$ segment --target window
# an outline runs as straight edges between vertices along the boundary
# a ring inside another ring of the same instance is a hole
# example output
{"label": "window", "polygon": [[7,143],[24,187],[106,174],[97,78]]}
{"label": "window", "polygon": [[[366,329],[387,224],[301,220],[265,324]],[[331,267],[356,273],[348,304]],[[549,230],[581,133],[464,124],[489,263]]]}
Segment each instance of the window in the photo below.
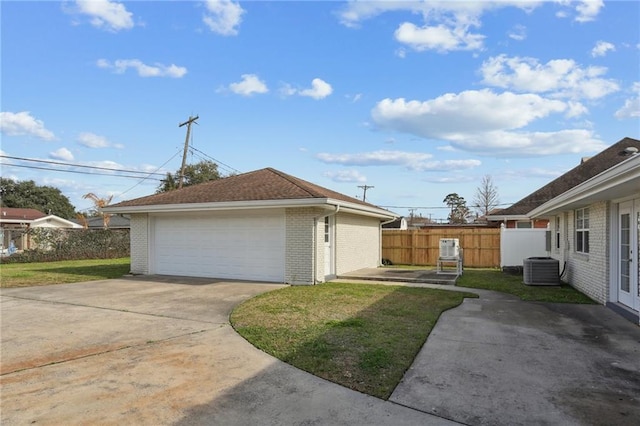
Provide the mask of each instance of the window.
{"label": "window", "polygon": [[329,220],[330,220],[328,216],[327,215],[324,219],[324,239],[325,243],[329,243],[330,239],[330,224]]}
{"label": "window", "polygon": [[576,251],[580,253],[589,253],[589,208],[584,208],[582,209],[576,210],[575,221]]}
{"label": "window", "polygon": [[516,228],[521,229],[528,229],[532,228],[532,224],[531,221],[517,221],[516,224]]}
{"label": "window", "polygon": [[560,249],[561,240],[560,225],[560,216],[556,216],[555,219],[555,235],[556,245],[556,249]]}

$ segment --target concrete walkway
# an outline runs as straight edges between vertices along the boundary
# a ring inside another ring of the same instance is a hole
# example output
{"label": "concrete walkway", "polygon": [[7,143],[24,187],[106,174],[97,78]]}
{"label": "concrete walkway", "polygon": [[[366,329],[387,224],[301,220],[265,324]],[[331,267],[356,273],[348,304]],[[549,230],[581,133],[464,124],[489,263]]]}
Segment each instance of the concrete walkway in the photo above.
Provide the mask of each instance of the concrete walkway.
{"label": "concrete walkway", "polygon": [[[640,422],[640,328],[604,306],[531,302],[525,302],[514,296],[497,292],[444,285],[392,282],[385,280],[377,284],[435,288],[452,291],[468,291],[479,295],[479,299],[467,299],[458,307],[443,313],[418,355],[388,401],[468,425],[598,425],[637,426]],[[371,280],[352,281],[345,279],[338,282],[373,283]]]}

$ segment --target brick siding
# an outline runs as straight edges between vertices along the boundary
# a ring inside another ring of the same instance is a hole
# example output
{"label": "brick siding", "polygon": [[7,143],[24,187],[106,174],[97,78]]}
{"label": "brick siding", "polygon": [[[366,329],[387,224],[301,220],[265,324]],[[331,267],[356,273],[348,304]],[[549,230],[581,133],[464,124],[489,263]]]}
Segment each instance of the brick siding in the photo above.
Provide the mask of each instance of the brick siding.
{"label": "brick siding", "polygon": [[379,219],[375,218],[350,214],[342,214],[338,213],[336,220],[336,274],[341,274],[359,269],[376,267],[380,265],[381,258],[380,235],[380,224]]}
{"label": "brick siding", "polygon": [[130,222],[130,241],[131,263],[131,273],[136,274],[149,274],[149,245],[148,247],[149,239],[149,222],[147,214],[132,214]]}
{"label": "brick siding", "polygon": [[593,299],[604,304],[609,300],[609,266],[608,249],[610,241],[609,226],[609,203],[605,202],[589,205],[589,254],[577,253],[575,249],[575,211],[571,211],[566,214],[564,224],[567,230],[564,234],[562,251],[565,255],[563,260],[567,262],[567,273],[563,279]]}

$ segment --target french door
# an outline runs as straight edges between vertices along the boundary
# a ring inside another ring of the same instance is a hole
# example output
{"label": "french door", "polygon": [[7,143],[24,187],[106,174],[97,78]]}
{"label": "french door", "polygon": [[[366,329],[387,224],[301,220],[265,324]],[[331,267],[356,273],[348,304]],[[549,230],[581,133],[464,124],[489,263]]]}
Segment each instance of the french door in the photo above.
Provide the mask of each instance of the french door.
{"label": "french door", "polygon": [[623,304],[633,309],[638,310],[638,252],[639,246],[638,241],[638,237],[640,225],[640,211],[634,208],[633,200],[619,205],[618,236],[618,254],[617,258],[618,266],[618,301]]}

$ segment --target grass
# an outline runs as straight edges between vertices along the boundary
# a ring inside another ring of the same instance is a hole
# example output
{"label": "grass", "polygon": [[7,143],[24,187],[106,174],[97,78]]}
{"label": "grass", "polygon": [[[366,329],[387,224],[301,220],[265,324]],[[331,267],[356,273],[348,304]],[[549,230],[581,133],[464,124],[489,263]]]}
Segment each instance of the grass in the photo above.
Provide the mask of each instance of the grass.
{"label": "grass", "polygon": [[442,312],[459,305],[465,297],[476,297],[474,294],[430,289],[366,284],[326,283],[310,287],[295,286],[267,293],[251,299],[236,307],[231,316],[231,323],[239,333],[258,348],[296,367],[349,388],[384,399],[389,397],[413,361]]}
{"label": "grass", "polygon": [[530,286],[523,283],[522,275],[505,273],[496,269],[465,269],[463,275],[458,278],[456,285],[460,287],[483,289],[497,291],[512,294],[526,301],[531,301],[564,303],[595,304],[596,302],[574,288],[566,284],[555,286]]}
{"label": "grass", "polygon": [[29,263],[0,264],[0,287],[4,288],[15,287],[37,286],[117,278],[121,277],[130,271],[130,258],[120,258],[118,259],[101,259],[53,262]]}

